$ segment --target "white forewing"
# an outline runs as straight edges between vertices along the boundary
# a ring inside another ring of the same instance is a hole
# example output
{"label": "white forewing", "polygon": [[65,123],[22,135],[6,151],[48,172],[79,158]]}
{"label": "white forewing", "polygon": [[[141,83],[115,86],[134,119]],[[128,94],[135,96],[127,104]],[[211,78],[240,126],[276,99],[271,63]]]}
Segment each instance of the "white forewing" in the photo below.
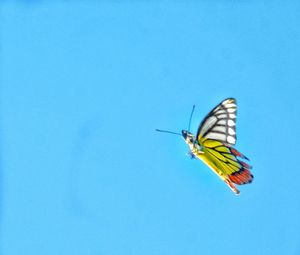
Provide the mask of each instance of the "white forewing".
{"label": "white forewing", "polygon": [[203,126],[202,132],[205,133],[212,129],[216,124],[218,122],[218,118],[214,116],[209,116],[206,121],[205,124],[205,126]]}
{"label": "white forewing", "polygon": [[208,114],[202,122],[198,129],[197,135],[197,139],[211,139],[219,141],[233,146],[236,142],[236,114],[237,110],[236,99],[230,98],[225,100],[218,105]]}

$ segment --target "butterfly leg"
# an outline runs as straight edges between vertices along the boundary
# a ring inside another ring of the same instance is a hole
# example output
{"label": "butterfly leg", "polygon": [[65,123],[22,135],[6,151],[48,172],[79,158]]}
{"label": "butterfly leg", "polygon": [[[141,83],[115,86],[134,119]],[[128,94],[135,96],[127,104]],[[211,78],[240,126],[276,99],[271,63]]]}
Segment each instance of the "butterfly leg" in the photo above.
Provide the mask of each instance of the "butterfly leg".
{"label": "butterfly leg", "polygon": [[195,159],[195,156],[192,151],[189,151],[187,154],[187,156],[191,157],[189,158],[191,159]]}
{"label": "butterfly leg", "polygon": [[230,180],[224,180],[224,181],[237,196],[240,192],[234,185]]}

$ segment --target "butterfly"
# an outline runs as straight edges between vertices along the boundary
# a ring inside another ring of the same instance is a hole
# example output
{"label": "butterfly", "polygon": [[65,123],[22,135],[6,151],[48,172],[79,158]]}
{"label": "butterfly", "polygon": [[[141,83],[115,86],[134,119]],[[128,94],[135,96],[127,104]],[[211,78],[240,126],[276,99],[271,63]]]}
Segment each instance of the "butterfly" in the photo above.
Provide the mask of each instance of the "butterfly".
{"label": "butterfly", "polygon": [[[239,194],[240,192],[235,186],[235,184],[240,185],[251,183],[253,179],[253,176],[250,171],[252,167],[243,160],[249,160],[249,159],[233,147],[236,142],[236,122],[237,106],[235,98],[229,98],[224,100],[211,111],[208,114],[203,120],[199,126],[196,136],[186,130],[182,130],[182,134],[157,129],[157,131],[177,134],[182,135],[190,150],[189,153],[192,158],[197,158],[203,161],[220,179],[224,181],[235,194]],[[193,110],[191,116],[192,118]]]}

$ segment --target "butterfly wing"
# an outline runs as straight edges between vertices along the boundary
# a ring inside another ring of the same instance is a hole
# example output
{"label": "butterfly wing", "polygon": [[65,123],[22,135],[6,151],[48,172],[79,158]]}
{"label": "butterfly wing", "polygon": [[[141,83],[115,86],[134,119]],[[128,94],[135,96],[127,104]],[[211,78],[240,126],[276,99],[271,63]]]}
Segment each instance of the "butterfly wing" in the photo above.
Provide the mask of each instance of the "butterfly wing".
{"label": "butterfly wing", "polygon": [[214,140],[219,141],[230,146],[235,145],[236,141],[236,115],[237,109],[236,100],[232,98],[228,98],[223,101],[212,110],[204,119],[201,123],[198,129],[196,137],[200,145],[207,139],[211,139]]}
{"label": "butterfly wing", "polygon": [[236,142],[236,115],[237,109],[236,100],[232,98],[224,100],[211,111],[204,119],[200,125],[197,134],[197,140],[200,146],[202,146],[204,154],[202,154],[201,158],[221,179],[225,181],[228,186],[236,193],[240,193],[235,187],[233,183],[240,185],[252,182],[253,176],[250,171],[251,166],[239,159],[249,159],[232,147]]}
{"label": "butterfly wing", "polygon": [[250,183],[252,182],[253,176],[250,171],[252,167],[239,158],[247,160],[249,159],[234,148],[223,145],[221,142],[212,140],[206,140],[203,145],[203,149],[208,160],[211,160],[218,169],[221,174],[227,179],[229,178],[232,182],[240,185]]}

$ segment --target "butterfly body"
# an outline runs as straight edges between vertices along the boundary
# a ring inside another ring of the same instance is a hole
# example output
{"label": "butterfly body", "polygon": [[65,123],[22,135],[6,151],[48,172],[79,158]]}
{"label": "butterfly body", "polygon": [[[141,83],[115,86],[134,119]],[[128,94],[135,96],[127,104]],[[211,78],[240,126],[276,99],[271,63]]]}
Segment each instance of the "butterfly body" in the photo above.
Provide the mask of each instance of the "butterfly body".
{"label": "butterfly body", "polygon": [[189,131],[183,130],[182,130],[182,135],[185,141],[189,147],[190,149],[190,153],[195,156],[197,157],[197,154],[201,154],[203,153],[202,150],[203,149],[198,143],[195,136],[191,133]]}
{"label": "butterfly body", "polygon": [[236,141],[236,132],[235,128],[236,110],[237,108],[235,99],[229,98],[222,102],[207,115],[200,125],[196,136],[185,130],[182,131],[182,135],[190,150],[190,154],[201,160],[226,183],[235,194],[239,194],[239,191],[234,184],[240,185],[252,182],[253,176],[250,171],[251,167],[246,163],[240,160],[240,158],[248,160],[244,155],[232,147]]}

